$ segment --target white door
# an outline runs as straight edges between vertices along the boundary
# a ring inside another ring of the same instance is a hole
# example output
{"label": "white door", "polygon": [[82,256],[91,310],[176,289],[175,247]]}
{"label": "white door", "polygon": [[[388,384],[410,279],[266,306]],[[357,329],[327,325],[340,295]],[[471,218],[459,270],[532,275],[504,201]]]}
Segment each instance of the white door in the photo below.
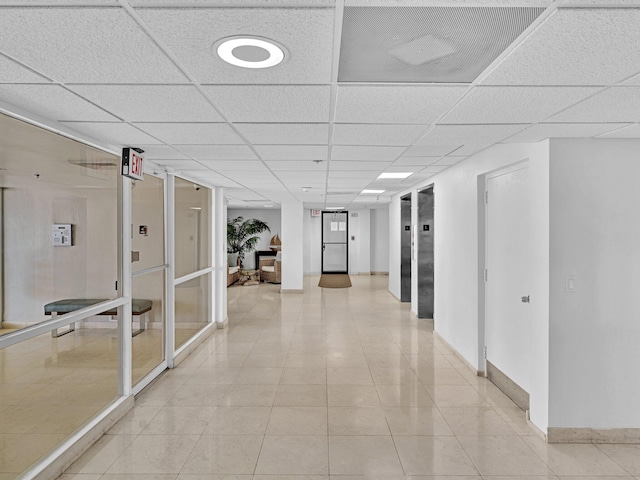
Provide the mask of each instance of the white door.
{"label": "white door", "polygon": [[527,302],[530,290],[531,232],[530,186],[527,163],[496,172],[487,177],[486,236],[486,294],[485,331],[486,359],[524,390],[529,392],[531,351],[529,338],[531,329],[530,320],[530,306]]}

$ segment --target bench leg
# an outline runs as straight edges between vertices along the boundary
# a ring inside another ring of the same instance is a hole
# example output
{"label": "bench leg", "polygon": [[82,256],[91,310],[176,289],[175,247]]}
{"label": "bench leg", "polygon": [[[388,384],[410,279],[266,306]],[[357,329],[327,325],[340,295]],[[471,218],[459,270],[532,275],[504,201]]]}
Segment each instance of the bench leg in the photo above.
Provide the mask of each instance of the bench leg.
{"label": "bench leg", "polygon": [[148,312],[141,315],[139,315],[139,321],[140,325],[138,330],[132,332],[132,337],[134,337],[145,331],[146,327],[146,316]]}
{"label": "bench leg", "polygon": [[[51,335],[53,338],[57,338],[67,334],[75,331],[75,323],[70,323],[67,330],[61,332],[57,329],[51,331]],[[53,318],[57,317],[57,312],[52,312],[51,316],[53,320]]]}

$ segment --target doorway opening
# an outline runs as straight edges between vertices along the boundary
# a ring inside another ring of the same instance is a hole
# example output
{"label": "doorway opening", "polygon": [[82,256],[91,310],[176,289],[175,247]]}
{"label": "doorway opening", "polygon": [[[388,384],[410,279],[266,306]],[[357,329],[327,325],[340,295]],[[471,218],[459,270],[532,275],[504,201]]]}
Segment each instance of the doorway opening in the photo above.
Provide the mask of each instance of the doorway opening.
{"label": "doorway opening", "polygon": [[322,211],[322,273],[343,274],[348,274],[348,211]]}
{"label": "doorway opening", "polygon": [[411,193],[401,197],[401,282],[401,302],[411,302],[411,277],[412,273],[411,268],[412,246],[411,217],[411,212],[412,198]]}
{"label": "doorway opening", "polygon": [[417,271],[418,281],[418,317],[432,319],[434,311],[434,185],[418,192],[417,198],[418,206],[418,224],[417,231],[418,241],[417,245],[418,251],[418,267]]}

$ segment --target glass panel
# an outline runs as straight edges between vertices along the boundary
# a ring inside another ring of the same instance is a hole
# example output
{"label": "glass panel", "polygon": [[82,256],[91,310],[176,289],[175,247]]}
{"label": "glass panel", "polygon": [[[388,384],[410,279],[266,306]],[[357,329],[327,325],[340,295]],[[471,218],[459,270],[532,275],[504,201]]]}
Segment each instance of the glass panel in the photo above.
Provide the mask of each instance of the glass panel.
{"label": "glass panel", "polygon": [[323,272],[347,272],[347,267],[346,261],[347,257],[347,248],[346,244],[325,244],[325,248],[323,256]]}
{"label": "glass panel", "polygon": [[175,348],[179,348],[182,345],[190,338],[212,320],[211,303],[211,274],[207,273],[196,278],[175,286]]}
{"label": "glass panel", "polygon": [[55,339],[48,333],[7,348],[0,350],[0,478],[14,478],[48,453],[99,412],[118,397],[117,380],[118,350],[117,321],[106,328],[88,328],[83,324],[78,324],[75,332]]}
{"label": "glass panel", "polygon": [[149,175],[144,175],[144,181],[132,182],[132,223],[133,227],[132,238],[133,263],[132,268],[134,272],[165,264],[164,249],[164,183],[163,179]]}
{"label": "glass panel", "polygon": [[116,297],[117,263],[117,187],[119,158],[0,114],[0,201],[2,205],[0,236],[3,240],[0,276],[3,280],[0,309],[2,313],[0,334],[7,329],[20,328],[46,320],[44,305],[64,299],[77,299],[89,304]]}
{"label": "glass panel", "polygon": [[209,223],[211,198],[211,190],[207,188],[176,177],[175,182],[175,274],[177,278],[211,266],[210,243],[210,227]]}
{"label": "glass panel", "polygon": [[326,243],[347,243],[347,213],[323,213],[323,241]]}
{"label": "glass panel", "polygon": [[152,307],[150,311],[137,315],[133,314],[133,330],[135,335],[132,341],[133,369],[132,374],[134,384],[140,380],[149,373],[164,360],[165,307],[164,295],[165,269],[155,272],[137,276],[132,279],[132,293],[134,300],[134,311],[136,307],[136,300],[152,300]]}

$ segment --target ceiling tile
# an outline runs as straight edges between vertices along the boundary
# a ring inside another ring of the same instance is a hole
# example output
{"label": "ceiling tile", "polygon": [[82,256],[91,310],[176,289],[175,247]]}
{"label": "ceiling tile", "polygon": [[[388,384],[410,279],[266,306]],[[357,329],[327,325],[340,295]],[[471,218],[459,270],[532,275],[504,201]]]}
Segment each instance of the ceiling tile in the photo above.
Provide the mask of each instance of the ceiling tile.
{"label": "ceiling tile", "polygon": [[354,171],[368,171],[381,173],[383,171],[389,166],[391,165],[391,162],[359,162],[335,160],[330,163],[330,171],[339,171],[343,170]]}
{"label": "ceiling tile", "polygon": [[429,157],[401,157],[396,160],[393,164],[395,166],[424,166],[429,165],[433,163],[443,156],[441,155],[437,156]]}
{"label": "ceiling tile", "polygon": [[380,173],[377,171],[333,171],[333,170],[329,172],[329,180],[344,179],[346,180],[351,179],[355,180],[360,179],[367,179],[371,180],[376,178]]}
{"label": "ceiling tile", "polygon": [[296,85],[288,86],[280,85],[276,86],[268,85],[234,86],[220,85],[203,87],[221,109],[224,114],[233,122],[242,122],[251,123],[258,122],[281,123],[294,122],[317,123],[329,122],[330,87],[322,85],[318,86]]}
{"label": "ceiling tile", "polygon": [[188,156],[198,160],[253,160],[257,157],[252,150],[246,145],[174,145],[174,148]]}
{"label": "ceiling tile", "polygon": [[255,149],[264,160],[326,160],[328,156],[328,146],[306,145],[254,145]]}
{"label": "ceiling tile", "polygon": [[418,145],[464,144],[469,143],[473,144],[484,143],[494,143],[519,131],[527,126],[515,124],[507,125],[490,124],[492,125],[437,125],[424,137],[416,144]]}
{"label": "ceiling tile", "polygon": [[413,146],[407,149],[405,153],[403,154],[403,158],[410,157],[425,157],[442,156],[447,154],[455,150],[460,147],[460,143],[455,145],[429,145]]}
{"label": "ceiling tile", "polygon": [[338,145],[411,145],[426,129],[427,125],[389,125],[367,124],[334,124],[333,144]]}
{"label": "ceiling tile", "polygon": [[145,85],[75,85],[68,87],[91,101],[129,122],[218,122],[223,119],[193,86],[167,85],[159,86]]}
{"label": "ceiling tile", "polygon": [[615,87],[606,90],[550,118],[549,122],[591,122],[595,123],[602,122],[640,122],[640,87]]}
{"label": "ceiling tile", "polygon": [[478,152],[489,147],[492,144],[467,144],[455,150],[452,154],[459,156],[467,156]]}
{"label": "ceiling tile", "polygon": [[2,55],[0,55],[0,83],[49,83],[50,81],[37,73]]}
{"label": "ceiling tile", "polygon": [[609,133],[606,133],[598,138],[640,138],[640,125],[635,124],[629,126],[625,128],[619,129]]}
{"label": "ceiling tile", "polygon": [[52,120],[85,121],[117,121],[117,118],[65,89],[57,85],[27,85],[5,84],[0,86],[0,100],[37,114]]}
{"label": "ceiling tile", "polygon": [[624,82],[623,82],[619,85],[629,85],[631,86],[636,85],[640,85],[640,74],[639,74],[632,77],[628,80]]}
{"label": "ceiling tile", "polygon": [[393,161],[401,155],[405,151],[405,147],[371,146],[372,147],[362,146],[334,146],[332,150],[332,160],[376,161],[382,161],[389,162]]}
{"label": "ceiling tile", "polygon": [[339,85],[336,104],[336,122],[345,123],[417,124],[423,125],[435,122],[441,115],[447,111],[468,91],[468,87],[448,86],[386,86],[382,85],[362,86]]}
{"label": "ceiling tile", "polygon": [[482,84],[493,85],[610,85],[621,81],[638,72],[640,61],[640,49],[628,46],[640,44],[640,9],[559,9],[540,26],[481,82]]}
{"label": "ceiling tile", "polygon": [[132,126],[125,123],[110,123],[76,122],[61,122],[78,131],[93,137],[94,138],[114,145],[127,146],[134,146],[137,144],[160,144],[161,142]]}
{"label": "ceiling tile", "polygon": [[168,160],[185,160],[188,158],[186,156],[169,146],[163,145],[137,145],[145,151],[145,158],[152,160],[161,160],[159,159]]}
{"label": "ceiling tile", "polygon": [[269,168],[275,172],[278,171],[300,171],[325,172],[327,167],[328,162],[323,162],[318,164],[311,161],[275,161],[271,160],[265,162]]}
{"label": "ceiling tile", "polygon": [[521,142],[525,143],[532,142],[537,142],[544,139],[554,137],[585,137],[589,138],[619,128],[625,124],[587,124],[555,123],[544,123],[534,125],[502,141],[502,143],[506,143]]}
{"label": "ceiling tile", "polygon": [[245,172],[248,174],[255,174],[260,175],[264,173],[268,173],[268,170],[262,162],[257,160],[251,160],[247,161],[241,160],[204,160],[200,162],[215,171],[224,173],[229,172],[239,172],[237,173]]}
{"label": "ceiling tile", "polygon": [[160,159],[154,159],[155,163],[161,166],[169,167],[175,170],[183,171],[184,170],[207,170],[207,167],[193,160],[187,160],[189,159],[182,160]]}
{"label": "ceiling tile", "polygon": [[187,79],[123,8],[5,8],[0,16],[0,29],[3,33],[2,51],[24,64],[59,82],[93,83],[185,83]]}
{"label": "ceiling tile", "polygon": [[[201,83],[251,84],[330,83],[331,77],[334,19],[334,11],[330,9],[309,9],[283,8],[279,9],[251,8],[171,9],[143,9],[138,12],[144,20],[158,36],[161,42],[169,48],[186,68]],[[219,58],[212,46],[220,39],[249,32],[254,36],[275,40],[288,50],[289,56],[277,67],[266,69],[245,69],[230,65]]]}
{"label": "ceiling tile", "polygon": [[440,166],[450,166],[454,165],[468,157],[465,156],[449,156],[441,159],[431,165],[431,167]]}
{"label": "ceiling tile", "polygon": [[248,141],[254,144],[277,144],[281,145],[304,144],[310,145],[315,144],[324,144],[328,143],[328,137],[329,127],[328,123],[307,124],[301,123],[278,124],[256,123],[236,123],[235,126]]}
{"label": "ceiling tile", "polygon": [[599,90],[595,87],[477,87],[442,119],[440,123],[451,124],[479,124],[534,123],[542,121],[557,112],[580,101]]}
{"label": "ceiling tile", "polygon": [[171,144],[244,144],[244,141],[236,133],[231,126],[225,123],[137,123],[136,126],[164,142]]}

